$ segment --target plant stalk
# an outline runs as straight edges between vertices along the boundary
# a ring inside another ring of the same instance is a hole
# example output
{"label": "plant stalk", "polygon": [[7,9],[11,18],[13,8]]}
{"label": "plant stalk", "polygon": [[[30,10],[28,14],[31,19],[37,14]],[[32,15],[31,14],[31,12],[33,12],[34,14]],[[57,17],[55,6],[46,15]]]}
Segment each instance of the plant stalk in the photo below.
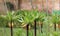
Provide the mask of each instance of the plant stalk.
{"label": "plant stalk", "polygon": [[54,24],[54,28],[56,32],[56,24]]}
{"label": "plant stalk", "polygon": [[41,33],[43,33],[42,29],[43,27],[43,22],[41,25]]}
{"label": "plant stalk", "polygon": [[35,19],[34,24],[35,24],[34,29],[34,36],[36,36],[36,21]]}
{"label": "plant stalk", "polygon": [[26,28],[27,26],[27,36],[29,35],[29,24],[27,24]]}
{"label": "plant stalk", "polygon": [[12,16],[11,18],[11,23],[10,21],[11,25],[11,36],[13,36],[13,27]]}
{"label": "plant stalk", "polygon": [[11,36],[13,36],[13,32],[12,21],[11,24]]}

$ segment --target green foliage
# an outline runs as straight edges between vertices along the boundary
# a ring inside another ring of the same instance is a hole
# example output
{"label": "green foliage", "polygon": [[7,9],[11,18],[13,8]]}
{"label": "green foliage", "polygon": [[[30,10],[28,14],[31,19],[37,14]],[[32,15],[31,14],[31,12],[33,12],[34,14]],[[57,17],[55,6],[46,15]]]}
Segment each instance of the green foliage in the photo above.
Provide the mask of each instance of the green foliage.
{"label": "green foliage", "polygon": [[2,27],[6,26],[7,22],[8,23],[6,19],[4,19],[0,14],[0,27]]}
{"label": "green foliage", "polygon": [[24,22],[29,23],[33,22],[37,17],[38,19],[39,14],[38,11],[31,10],[33,11],[26,12],[24,18]]}
{"label": "green foliage", "polygon": [[54,10],[52,13],[51,18],[52,16],[52,22],[54,23],[58,23],[60,20],[60,16],[59,18],[60,14],[60,10]]}
{"label": "green foliage", "polygon": [[39,19],[39,21],[43,22],[46,18],[47,15],[46,12],[40,12]]}
{"label": "green foliage", "polygon": [[[60,16],[56,14],[58,11],[53,11],[52,15],[48,15],[47,17],[47,13],[43,11],[39,12],[38,10],[17,10],[19,11],[10,12],[10,11],[6,13],[8,14],[1,16],[0,20],[1,18],[0,22],[2,19],[3,22],[7,21],[7,22],[11,22],[11,21],[15,23],[18,23],[16,22],[21,23],[25,23],[25,24],[34,22],[34,20],[42,22],[46,21],[46,22],[57,23],[60,21]],[[6,21],[4,21],[4,20],[5,20]],[[49,21],[47,21],[47,20],[48,20]]]}
{"label": "green foliage", "polygon": [[52,14],[59,15],[60,15],[60,10],[53,10]]}
{"label": "green foliage", "polygon": [[60,35],[60,32],[56,32],[56,31],[52,33],[54,35],[52,36],[60,36],[59,33]]}
{"label": "green foliage", "polygon": [[5,15],[1,15],[0,17],[0,21],[3,25],[3,23],[8,24],[10,21],[10,23],[13,22],[13,23],[22,22],[22,20],[20,16],[21,15],[16,15],[16,13],[14,12],[7,12],[7,14]]}
{"label": "green foliage", "polygon": [[39,14],[38,10],[32,10],[30,11],[26,10],[21,10],[17,12],[17,15],[20,15],[20,13],[23,19],[23,22],[26,23],[32,23],[35,19],[39,17]]}
{"label": "green foliage", "polygon": [[[0,15],[0,25],[5,25],[8,24],[8,22],[11,22],[12,21],[14,24],[16,24],[16,25],[19,24],[19,26],[23,23],[25,24],[30,24],[34,22],[35,19],[37,22],[42,22],[43,23],[43,29],[42,30],[43,30],[43,33],[40,33],[41,34],[41,36],[50,36],[51,35],[51,36],[59,36],[60,33],[59,32],[55,32],[53,31],[53,27],[50,26],[50,24],[56,24],[56,23],[60,22],[60,15],[59,14],[56,14],[58,11],[56,11],[50,15],[47,15],[47,13],[43,11],[42,12],[39,12],[38,10],[19,10],[14,12],[7,12],[7,14],[6,15]],[[21,36],[21,33],[23,33],[23,31],[19,30],[16,32],[17,36]],[[32,35],[31,33],[28,33]],[[57,12],[55,13],[55,12]],[[16,26],[15,26],[16,27]],[[51,28],[52,28],[52,29]],[[38,31],[39,32],[39,31]],[[49,32],[48,31],[49,31]],[[52,32],[53,31],[53,32]],[[25,32],[24,32],[25,33]],[[22,35],[23,36],[23,35]],[[40,35],[39,35],[40,36]]]}

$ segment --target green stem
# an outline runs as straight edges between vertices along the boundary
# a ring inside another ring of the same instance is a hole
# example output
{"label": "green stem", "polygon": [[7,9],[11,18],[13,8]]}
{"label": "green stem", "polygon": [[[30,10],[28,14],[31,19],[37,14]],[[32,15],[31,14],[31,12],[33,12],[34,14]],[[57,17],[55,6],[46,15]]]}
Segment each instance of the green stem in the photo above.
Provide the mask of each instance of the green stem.
{"label": "green stem", "polygon": [[36,20],[34,22],[35,27],[34,25],[34,31],[35,29],[34,33],[35,33],[34,35],[36,36]]}
{"label": "green stem", "polygon": [[41,33],[43,33],[42,29],[43,27],[43,22],[41,25]]}
{"label": "green stem", "polygon": [[56,30],[56,24],[55,22],[54,26],[55,32]]}

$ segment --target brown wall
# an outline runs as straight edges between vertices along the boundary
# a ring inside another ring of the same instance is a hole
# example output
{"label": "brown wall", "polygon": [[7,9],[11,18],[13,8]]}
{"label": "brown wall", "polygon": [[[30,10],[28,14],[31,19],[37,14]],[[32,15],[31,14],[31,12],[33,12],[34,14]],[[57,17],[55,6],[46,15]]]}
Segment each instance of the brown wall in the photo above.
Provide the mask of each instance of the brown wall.
{"label": "brown wall", "polygon": [[5,13],[6,9],[5,5],[4,4],[4,0],[0,0],[0,13]]}
{"label": "brown wall", "polygon": [[[32,8],[31,2],[28,0],[20,0],[20,9],[24,9],[31,10]],[[52,11],[52,8],[55,8],[53,9],[59,10],[59,1],[58,0],[54,0],[54,5],[52,1],[53,0],[48,0],[48,10],[51,11]],[[37,5],[38,10],[42,10],[42,0],[35,0],[37,1],[32,0],[33,8],[37,9],[36,8]],[[15,10],[18,10],[19,6],[18,8],[18,0],[9,0],[9,3],[10,1],[13,5],[14,3]],[[0,11],[3,11],[5,7],[4,8],[4,3],[3,2],[5,1],[1,0],[0,1]],[[43,0],[44,11],[45,10],[46,12],[47,6],[46,0]]]}
{"label": "brown wall", "polygon": [[[47,9],[47,6],[48,6],[48,10],[51,11],[53,7],[54,9],[59,10],[59,1],[58,0],[54,0],[54,4],[53,4],[53,0],[48,0],[48,5],[47,4],[46,1],[43,1],[44,10],[46,10]],[[32,5],[31,5],[31,2],[27,0],[24,1],[24,0],[22,0],[22,1],[20,5],[21,5],[20,7],[21,7],[21,9],[29,9],[29,10],[32,9]],[[42,0],[39,1],[39,0],[38,1],[37,0],[32,2],[33,5],[35,9],[36,8],[36,5],[40,11],[42,9]]]}

